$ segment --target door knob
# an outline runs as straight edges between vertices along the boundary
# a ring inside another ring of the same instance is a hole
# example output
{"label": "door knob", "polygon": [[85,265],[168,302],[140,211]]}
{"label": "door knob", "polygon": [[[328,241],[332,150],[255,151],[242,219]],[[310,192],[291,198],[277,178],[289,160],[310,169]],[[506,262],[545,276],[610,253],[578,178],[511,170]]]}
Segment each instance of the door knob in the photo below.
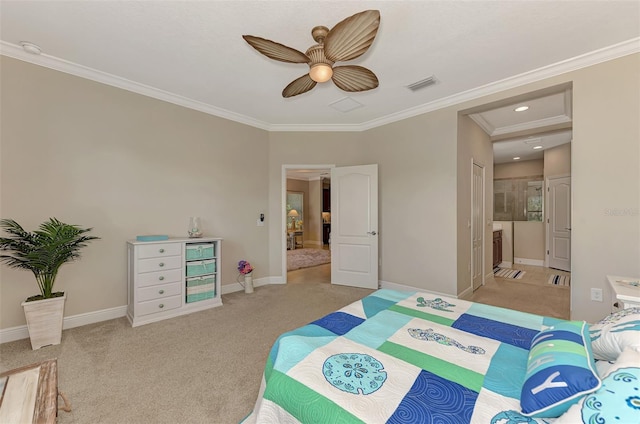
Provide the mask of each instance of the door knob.
{"label": "door knob", "polygon": [[373,231],[367,232],[367,234],[374,235],[378,234],[377,233],[374,229]]}

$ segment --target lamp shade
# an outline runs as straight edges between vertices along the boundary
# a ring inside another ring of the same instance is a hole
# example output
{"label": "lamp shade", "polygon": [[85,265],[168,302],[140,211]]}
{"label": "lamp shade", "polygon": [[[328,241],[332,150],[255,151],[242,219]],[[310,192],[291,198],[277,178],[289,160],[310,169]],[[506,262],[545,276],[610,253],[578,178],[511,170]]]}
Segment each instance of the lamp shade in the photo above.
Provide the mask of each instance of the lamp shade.
{"label": "lamp shade", "polygon": [[299,215],[297,211],[298,210],[292,209],[291,209],[288,214],[289,217],[298,217]]}
{"label": "lamp shade", "polygon": [[333,73],[331,66],[325,63],[319,63],[312,66],[309,72],[309,75],[312,80],[320,83],[328,81],[332,77]]}

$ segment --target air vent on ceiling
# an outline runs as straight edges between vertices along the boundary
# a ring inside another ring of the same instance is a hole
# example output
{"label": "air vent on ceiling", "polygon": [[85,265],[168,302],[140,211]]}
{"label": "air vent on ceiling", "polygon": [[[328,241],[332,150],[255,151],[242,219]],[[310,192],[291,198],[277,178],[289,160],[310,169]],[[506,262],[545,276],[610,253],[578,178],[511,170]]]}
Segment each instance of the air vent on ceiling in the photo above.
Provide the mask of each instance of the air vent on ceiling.
{"label": "air vent on ceiling", "polygon": [[437,81],[433,75],[424,79],[411,84],[406,87],[410,89],[410,90],[415,91],[425,88],[432,85],[436,84]]}

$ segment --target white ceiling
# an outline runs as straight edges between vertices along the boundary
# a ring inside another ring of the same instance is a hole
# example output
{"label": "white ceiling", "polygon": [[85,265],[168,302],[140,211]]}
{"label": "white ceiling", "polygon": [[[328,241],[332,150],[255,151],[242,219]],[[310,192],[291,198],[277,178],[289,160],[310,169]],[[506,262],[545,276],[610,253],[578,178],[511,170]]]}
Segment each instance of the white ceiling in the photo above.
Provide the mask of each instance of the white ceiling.
{"label": "white ceiling", "polygon": [[[193,1],[0,1],[0,53],[137,92],[271,131],[306,130],[359,131],[617,57],[640,51],[640,1],[541,1],[519,0],[495,1]],[[367,54],[347,63],[365,66],[378,75],[380,87],[363,93],[345,93],[330,83],[319,84],[309,92],[286,100],[280,93],[287,84],[307,71],[306,65],[277,62],[258,53],[242,39],[243,33],[263,37],[303,51],[314,43],[310,31],[316,25],[333,26],[346,17],[366,9],[379,9],[382,21],[376,39]],[[524,124],[503,113],[484,117],[498,129]],[[413,93],[406,86],[434,74],[437,84]],[[346,98],[363,105],[344,113],[329,105]],[[35,43],[42,48],[42,55],[26,54],[20,47],[21,40]]]}

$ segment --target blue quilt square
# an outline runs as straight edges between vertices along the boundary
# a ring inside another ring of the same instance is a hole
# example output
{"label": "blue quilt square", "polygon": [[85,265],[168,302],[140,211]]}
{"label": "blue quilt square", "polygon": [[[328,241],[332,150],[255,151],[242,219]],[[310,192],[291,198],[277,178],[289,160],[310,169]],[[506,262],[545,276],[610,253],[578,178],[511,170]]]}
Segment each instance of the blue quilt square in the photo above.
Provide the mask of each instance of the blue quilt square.
{"label": "blue quilt square", "polygon": [[337,335],[343,335],[350,331],[350,330],[364,322],[364,319],[342,312],[334,312],[310,323],[324,328],[332,332]]}
{"label": "blue quilt square", "polygon": [[452,327],[463,331],[492,339],[525,349],[529,349],[533,338],[537,335],[539,331],[488,319],[468,314],[463,314],[453,323]]}
{"label": "blue quilt square", "polygon": [[411,423],[467,423],[471,422],[474,407],[478,396],[476,392],[458,384],[444,379],[427,371],[422,370],[394,413],[387,422],[400,424]]}
{"label": "blue quilt square", "polygon": [[380,312],[387,309],[396,303],[392,301],[375,296],[367,296],[361,300],[363,309],[367,318],[371,318]]}

